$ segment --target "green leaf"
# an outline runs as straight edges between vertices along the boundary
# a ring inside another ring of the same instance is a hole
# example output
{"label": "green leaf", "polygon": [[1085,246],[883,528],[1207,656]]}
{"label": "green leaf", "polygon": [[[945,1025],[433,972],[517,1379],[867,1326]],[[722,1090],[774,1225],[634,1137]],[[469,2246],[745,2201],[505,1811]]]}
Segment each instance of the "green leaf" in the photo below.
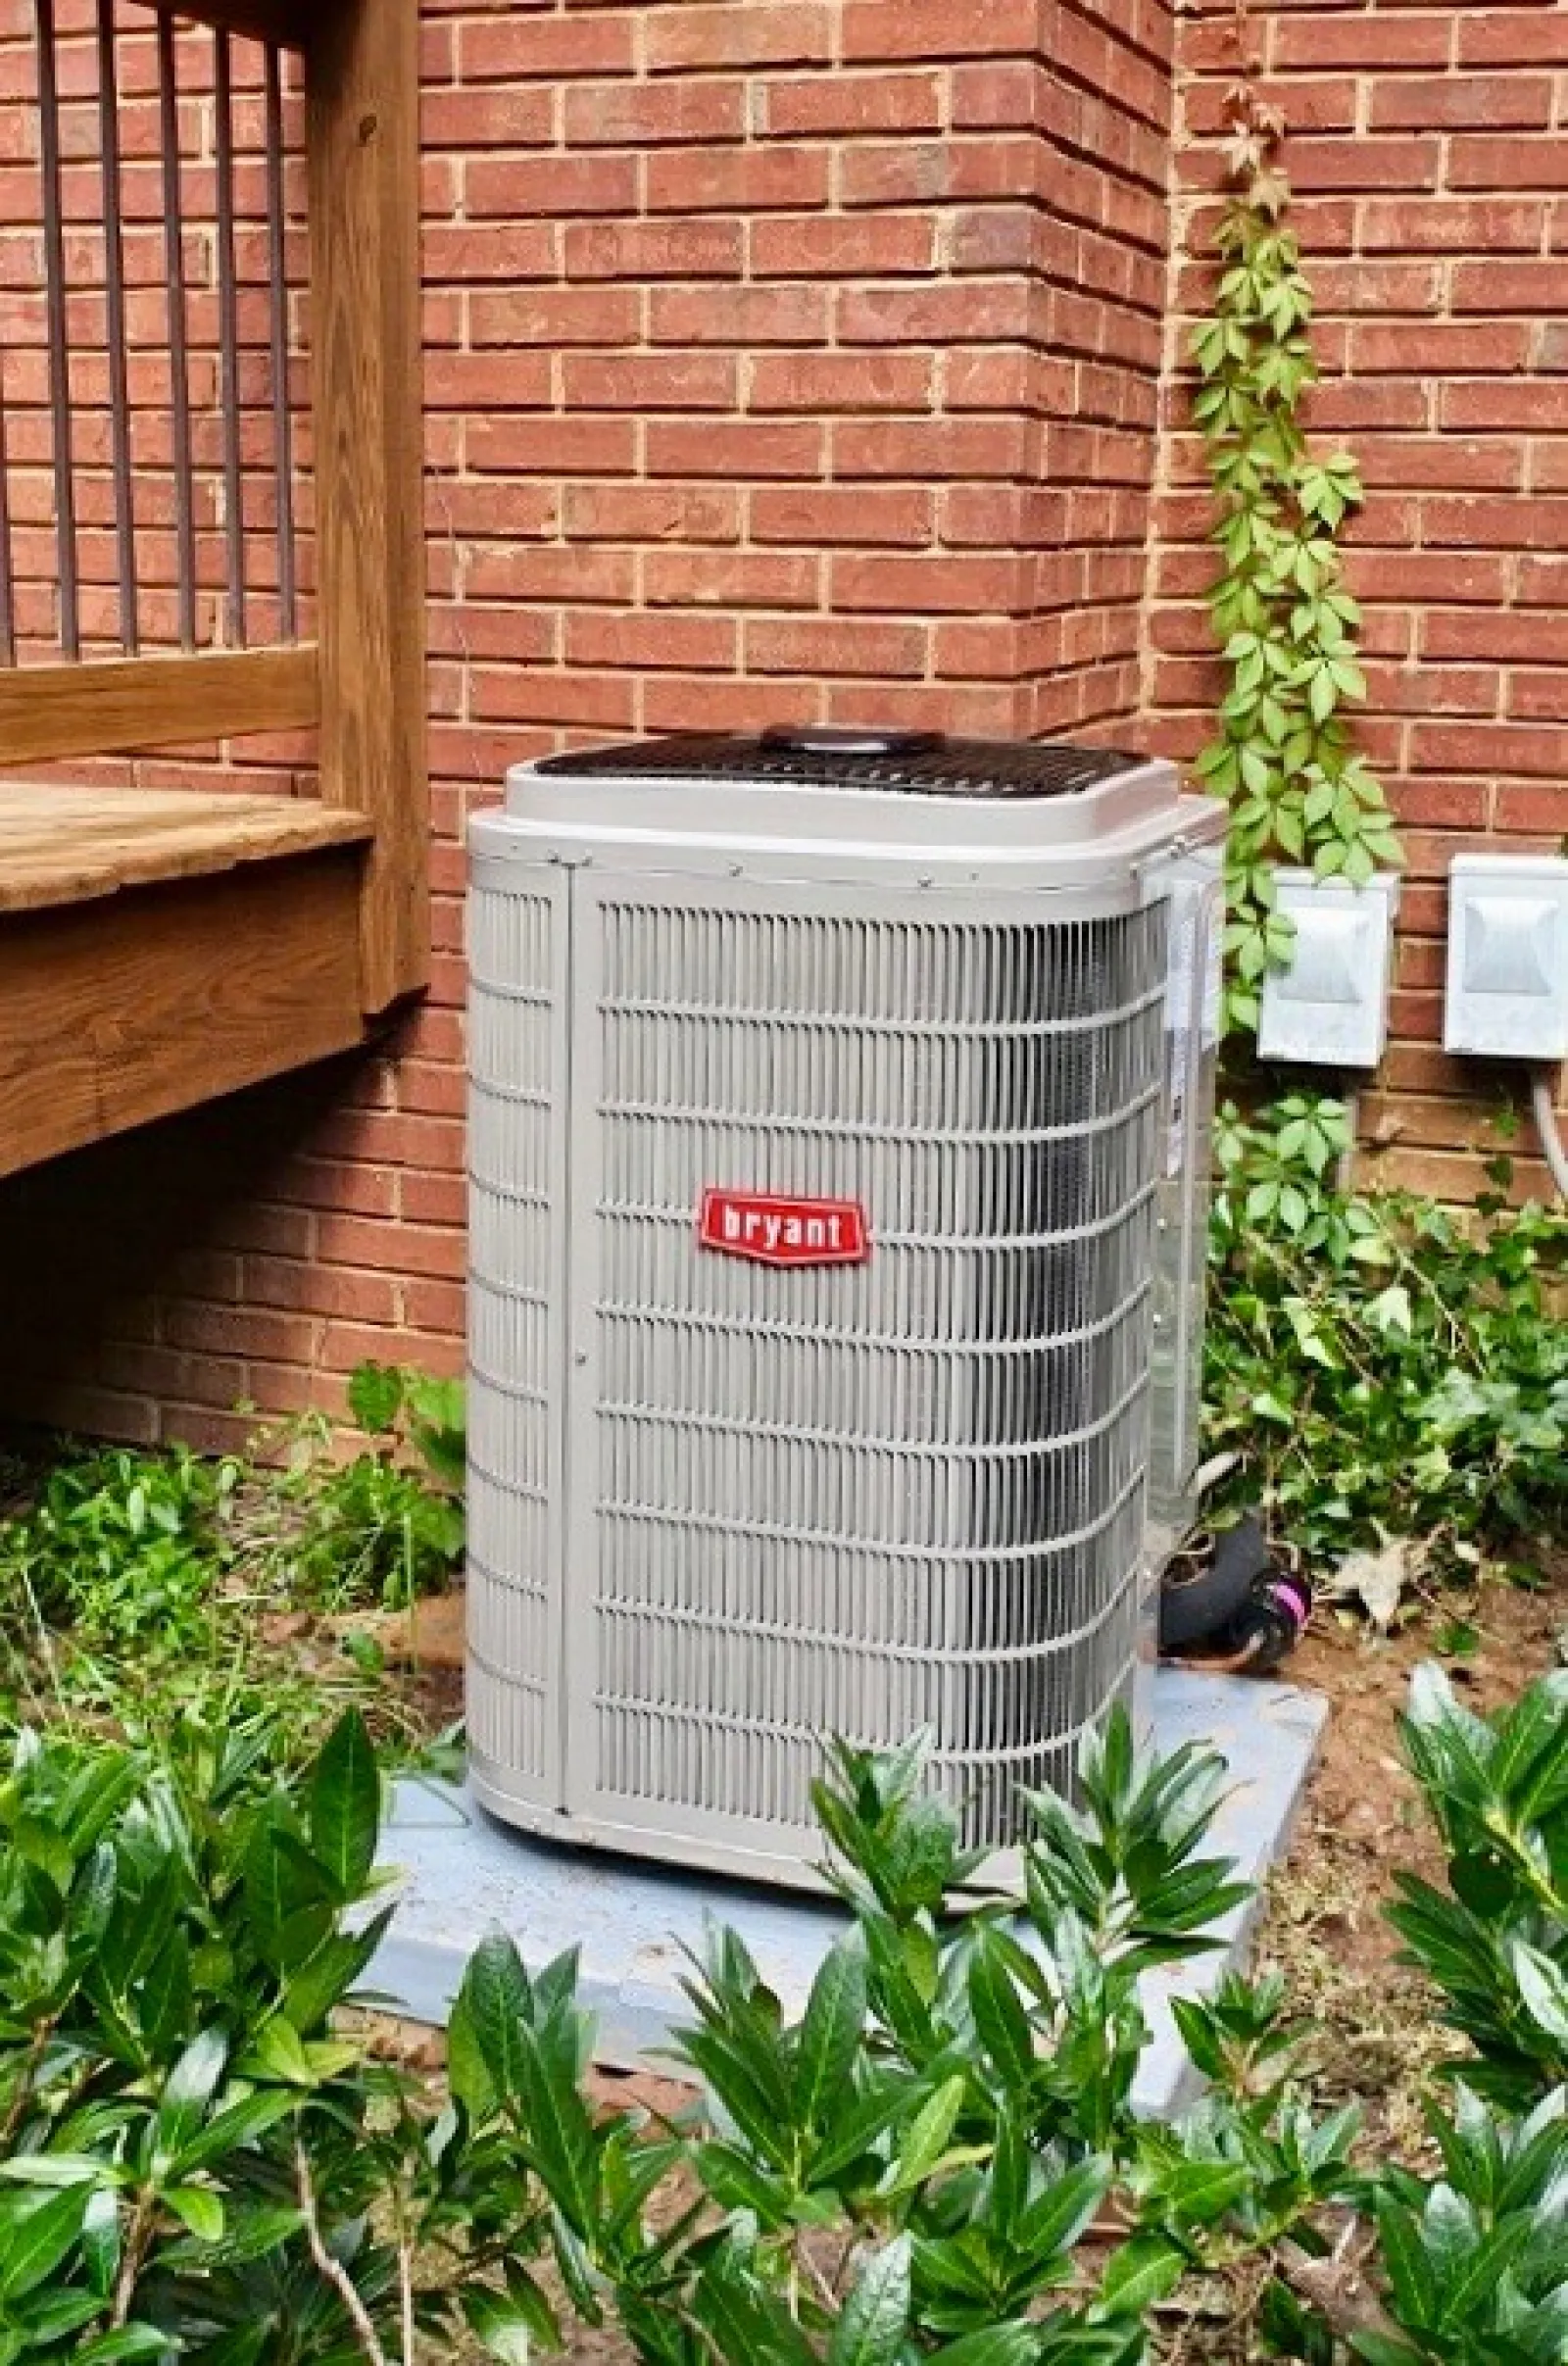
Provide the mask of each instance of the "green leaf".
{"label": "green leaf", "polygon": [[87,2197],[80,2239],[82,2258],[89,2289],[105,2301],[112,2294],[121,2261],[120,2196],[115,2187],[108,2183],[98,2186]]}
{"label": "green leaf", "polygon": [[829,2118],[858,2052],[864,2028],[868,1997],[868,1975],[865,1946],[858,1930],[852,1930],[830,1949],[814,1980],[800,2031],[794,2075],[794,2103],[801,2126],[818,2128]]}
{"label": "green leaf", "polygon": [[592,2241],[597,2228],[598,2196],[593,2122],[579,2084],[580,2068],[576,2029],[560,2019],[546,2022],[537,2032],[525,2022],[516,2026],[517,2099],[533,2164],[553,2202],[573,2232],[586,2243]]}
{"label": "green leaf", "polygon": [[1407,1337],[1412,1336],[1414,1324],[1413,1310],[1409,1291],[1403,1283],[1396,1283],[1389,1286],[1369,1303],[1366,1310],[1368,1319],[1381,1331]]}
{"label": "green leaf", "polygon": [[862,2093],[850,2092],[809,2159],[809,2174],[814,2183],[827,2183],[861,2159],[885,2129],[900,2115],[907,2100],[907,2082],[904,2076],[890,2076],[879,2079]]}
{"label": "green leaf", "polygon": [[725,2143],[710,2143],[698,2145],[694,2159],[706,2192],[727,2211],[751,2211],[765,2230],[779,2227],[788,2220],[796,2194],[793,2183],[755,2162],[742,2148]]}
{"label": "green leaf", "polygon": [[359,1365],[350,1378],[347,1394],[350,1412],[359,1428],[371,1436],[387,1435],[394,1430],[405,1402],[406,1375],[397,1367],[367,1361]]}
{"label": "green leaf", "polygon": [[1568,2047],[1568,1972],[1541,1950],[1517,1936],[1511,1942],[1509,1956],[1525,2007],[1536,2024],[1564,2047]]}
{"label": "green leaf", "polygon": [[469,1961],[461,1990],[458,2006],[497,2095],[514,2100],[523,2093],[523,2067],[520,2033],[532,2010],[532,1990],[515,1945],[504,1932],[493,1931],[485,1937]]}
{"label": "green leaf", "polygon": [[0,2233],[0,2304],[8,2308],[48,2281],[78,2241],[87,2202],[86,2189],[77,2185],[53,2193],[24,2215],[10,2221]]}
{"label": "green leaf", "polygon": [[282,2014],[274,2014],[258,2033],[240,2066],[245,2074],[277,2081],[288,2087],[302,2090],[314,2088],[318,2082],[305,2044],[292,2024]]}
{"label": "green leaf", "polygon": [[210,2188],[186,2184],[168,2188],[163,2196],[166,2203],[201,2243],[214,2245],[221,2241],[225,2230],[226,2216],[221,2196]]}
{"label": "green leaf", "polygon": [[253,2149],[263,2135],[300,2109],[297,2096],[275,2089],[260,2091],[219,2111],[192,2141],[178,2148],[169,2163],[172,2173],[185,2180],[203,2170],[220,2165],[229,2154]]}
{"label": "green leaf", "polygon": [[203,2125],[214,2096],[222,2078],[228,2054],[228,2039],[220,2029],[210,2028],[199,2033],[177,2059],[163,2088],[154,2118],[154,2175],[163,2175]]}
{"label": "green leaf", "polygon": [[1170,2294],[1186,2271],[1187,2259],[1179,2246],[1157,2232],[1137,2235],[1113,2252],[1102,2279],[1099,2302],[1111,2315],[1144,2318],[1151,2308]]}
{"label": "green leaf", "polygon": [[356,1902],[364,1894],[374,1861],[380,1822],[380,1788],[374,1749],[360,1711],[351,1709],[335,1725],[320,1752],[308,1783],[306,1804],[312,1853],[329,1870],[342,1903]]}
{"label": "green leaf", "polygon": [[968,1973],[969,1999],[980,2040],[1010,2091],[1027,2087],[1033,2078],[1036,2060],[1033,2032],[995,1933],[989,1930],[981,1934]]}
{"label": "green leaf", "polygon": [[744,2361],[744,2366],[816,2366],[816,2352],[777,2300],[731,2249],[724,2249],[706,2264],[691,2294],[690,2309],[722,2361]]}
{"label": "green leaf", "polygon": [[911,2259],[909,2238],[901,2235],[867,2259],[861,2267],[831,2337],[826,2353],[827,2366],[895,2366],[903,2351],[910,2305]]}
{"label": "green leaf", "polygon": [[1438,2278],[1420,2237],[1419,2226],[1410,2211],[1389,2194],[1379,2194],[1375,2205],[1382,2256],[1394,2300],[1402,2321],[1413,2330],[1435,2325],[1439,2306]]}
{"label": "green leaf", "polygon": [[1074,2248],[1094,2217],[1109,2186],[1112,2165],[1106,2156],[1091,2155],[1057,2177],[1032,2204],[1021,2225],[1021,2240],[1037,2257],[1053,2252],[1066,2255]]}
{"label": "green leaf", "polygon": [[271,1969],[287,1972],[306,1962],[331,1935],[335,1919],[329,1875],[304,1848],[277,1811],[259,1818],[246,1850],[243,1875],[246,1900],[258,1950]]}
{"label": "green leaf", "polygon": [[1251,2185],[1253,2172],[1246,2163],[1186,2162],[1168,2179],[1163,2191],[1171,2216],[1194,2227],[1214,2224]]}
{"label": "green leaf", "polygon": [[128,2324],[124,2327],[95,2338],[73,2352],[75,2366],[126,2366],[126,2362],[172,2358],[177,2354],[177,2346],[171,2337],[149,2325]]}
{"label": "green leaf", "polygon": [[530,2366],[535,2329],[527,2312],[512,2298],[483,2288],[467,2287],[461,2292],[461,2305],[467,2324],[488,2354],[502,2361],[504,2366]]}
{"label": "green leaf", "polygon": [[1031,2366],[1041,2353],[1039,2329],[1025,2322],[987,2327],[963,2336],[933,2353],[931,2366]]}
{"label": "green leaf", "polygon": [[1447,2330],[1462,2329],[1478,2303],[1488,2303],[1530,2242],[1534,2231],[1531,2217],[1522,2213],[1504,2221],[1483,2240],[1463,2269],[1448,2280],[1441,2292],[1441,2325]]}
{"label": "green leaf", "polygon": [[930,2175],[946,2152],[967,2093],[967,2081],[960,2075],[955,2075],[944,2082],[925,2102],[905,2133],[896,2158],[880,2190],[890,2196],[914,2190]]}

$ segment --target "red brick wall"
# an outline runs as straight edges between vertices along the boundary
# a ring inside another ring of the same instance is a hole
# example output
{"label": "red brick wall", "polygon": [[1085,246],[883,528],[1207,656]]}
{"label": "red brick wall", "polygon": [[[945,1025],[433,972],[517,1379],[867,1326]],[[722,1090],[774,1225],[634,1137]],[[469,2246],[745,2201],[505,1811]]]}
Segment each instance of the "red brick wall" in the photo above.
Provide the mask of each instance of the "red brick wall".
{"label": "red brick wall", "polygon": [[[1311,415],[1325,438],[1343,438],[1360,459],[1370,497],[1351,533],[1350,585],[1366,605],[1371,701],[1364,738],[1391,786],[1410,856],[1394,1009],[1395,1043],[1365,1112],[1379,1174],[1458,1198],[1476,1187],[1475,1146],[1497,1147],[1489,1119],[1508,1081],[1441,1054],[1446,868],[1459,847],[1554,847],[1568,828],[1568,8],[1561,0],[1426,8],[1417,0],[1282,0],[1255,10],[1245,36],[1293,127],[1285,158],[1298,195],[1294,215],[1317,296],[1324,375]],[[1213,567],[1202,537],[1210,517],[1180,389],[1172,389],[1151,609],[1152,683],[1169,748],[1194,751],[1214,687],[1201,596]],[[1180,313],[1184,321],[1201,300],[1222,98],[1240,64],[1233,0],[1194,0],[1180,27]],[[1540,1190],[1543,1171],[1530,1159],[1522,1180]],[[1519,1148],[1535,1148],[1527,1118]]]}
{"label": "red brick wall", "polygon": [[[1175,383],[1147,552],[1165,275],[1171,29],[1165,0],[550,0],[484,7],[424,0],[429,528],[438,962],[431,1001],[380,1052],[0,1187],[0,1351],[14,1406],[131,1434],[223,1435],[238,1398],[274,1409],[331,1399],[363,1353],[456,1361],[462,1324],[461,822],[518,757],[571,737],[777,715],[904,716],[997,732],[1123,730],[1141,713],[1177,753],[1196,747],[1214,683],[1203,612],[1208,510]],[[1568,824],[1568,0],[1439,9],[1414,0],[1280,0],[1250,30],[1295,126],[1289,158],[1323,321],[1317,425],[1356,448],[1372,494],[1352,535],[1352,581],[1368,606],[1369,746],[1392,781],[1412,855],[1391,1056],[1367,1113],[1383,1173],[1459,1195],[1473,1187],[1490,1083],[1439,1053],[1444,865],[1461,843],[1552,844]],[[1220,100],[1237,65],[1234,0],[1196,0],[1180,23],[1179,265],[1167,361],[1200,295]]]}
{"label": "red brick wall", "polygon": [[1140,709],[1140,630],[1165,286],[1171,25],[1166,0],[674,0],[658,5],[425,5],[425,252],[437,966],[431,999],[383,1055],[342,1074],[302,1078],[0,1191],[0,1318],[16,1405],[121,1431],[220,1437],[239,1397],[274,1409],[331,1398],[364,1353],[455,1361],[462,1323],[461,828],[466,811],[495,797],[506,764],[568,737],[779,716],[909,718],[997,733],[1123,729]]}

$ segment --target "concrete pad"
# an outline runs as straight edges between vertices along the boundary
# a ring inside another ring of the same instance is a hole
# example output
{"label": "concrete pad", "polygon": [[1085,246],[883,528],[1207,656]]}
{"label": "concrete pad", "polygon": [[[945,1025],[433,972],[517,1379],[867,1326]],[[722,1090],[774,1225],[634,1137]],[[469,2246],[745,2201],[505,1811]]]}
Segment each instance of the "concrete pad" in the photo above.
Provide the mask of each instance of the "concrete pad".
{"label": "concrete pad", "polygon": [[[820,1959],[847,1919],[836,1901],[617,1857],[526,1836],[494,1821],[458,1787],[408,1777],[398,1784],[380,1856],[401,1875],[397,1916],[367,1980],[409,2018],[443,2026],[470,1952],[490,1928],[508,1930],[531,1970],[574,1945],[581,1948],[581,2000],[599,2019],[598,2057],[609,2066],[633,2067],[657,2052],[692,2015],[678,1985],[686,1947],[698,1947],[709,1920],[726,1921],[738,1930],[792,2018],[799,2015]],[[1209,1842],[1212,1852],[1236,1858],[1241,1877],[1259,1883],[1283,1851],[1329,1706],[1323,1698],[1283,1684],[1161,1668],[1152,1686],[1152,1739],[1163,1754],[1192,1740],[1215,1747],[1228,1762],[1232,1786]],[[1170,1996],[1205,1994],[1225,1969],[1245,1963],[1258,1907],[1250,1902],[1221,1926],[1222,1947],[1195,1964],[1151,1973],[1143,1996],[1153,2038],[1141,2066],[1134,2101],[1149,2116],[1167,2115],[1190,2102],[1200,2084],[1180,2044],[1170,2009]]]}

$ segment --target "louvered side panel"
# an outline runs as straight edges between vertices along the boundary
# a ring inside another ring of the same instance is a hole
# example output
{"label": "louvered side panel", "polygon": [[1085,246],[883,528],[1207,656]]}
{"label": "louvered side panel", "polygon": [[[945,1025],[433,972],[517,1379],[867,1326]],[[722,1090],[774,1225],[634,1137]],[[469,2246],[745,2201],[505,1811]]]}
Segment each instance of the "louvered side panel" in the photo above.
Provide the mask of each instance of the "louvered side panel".
{"label": "louvered side panel", "polygon": [[[1145,1539],[1153,1203],[1162,1122],[1163,910],[1096,920],[932,919],[929,901],[879,897],[874,919],[832,907],[825,891],[738,889],[728,910],[607,880],[583,894],[575,1051],[573,1327],[587,1357],[574,1418],[569,1807],[587,1818],[787,1855],[815,1855],[807,1791],[829,1734],[888,1745],[929,1725],[942,1774],[978,1846],[1013,1841],[1017,1784],[1066,1782],[1078,1737],[1128,1685],[1135,1660]],[[695,1219],[706,1190],[859,1202],[873,1244],[867,1263],[776,1270],[701,1249]]]}
{"label": "louvered side panel", "polygon": [[516,893],[476,884],[469,903],[470,1201],[468,1587],[468,1731],[477,1763],[507,1793],[555,1808],[560,1785],[560,1561],[562,1288],[568,915],[564,896],[519,869]]}
{"label": "louvered side panel", "polygon": [[[1161,1566],[1195,1516],[1192,1487],[1198,1461],[1201,1401],[1210,1173],[1220,1022],[1223,898],[1220,852],[1188,855],[1171,865],[1170,957],[1166,1014],[1167,1118],[1156,1258],[1156,1339],[1152,1370],[1151,1493],[1155,1550]],[[1157,1593],[1150,1604],[1151,1651],[1157,1627]]]}

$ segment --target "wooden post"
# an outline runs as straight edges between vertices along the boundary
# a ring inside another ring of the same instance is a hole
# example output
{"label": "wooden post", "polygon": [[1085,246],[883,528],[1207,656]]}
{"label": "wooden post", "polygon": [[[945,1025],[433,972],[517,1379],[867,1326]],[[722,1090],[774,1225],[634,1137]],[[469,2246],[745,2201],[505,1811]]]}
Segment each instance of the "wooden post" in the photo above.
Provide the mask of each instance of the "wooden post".
{"label": "wooden post", "polygon": [[361,934],[364,1008],[374,1012],[427,983],[429,947],[419,247],[417,0],[319,0],[310,17],[306,58],[312,271],[316,527],[320,675],[320,792],[324,801],[366,813],[375,830],[366,879]]}

